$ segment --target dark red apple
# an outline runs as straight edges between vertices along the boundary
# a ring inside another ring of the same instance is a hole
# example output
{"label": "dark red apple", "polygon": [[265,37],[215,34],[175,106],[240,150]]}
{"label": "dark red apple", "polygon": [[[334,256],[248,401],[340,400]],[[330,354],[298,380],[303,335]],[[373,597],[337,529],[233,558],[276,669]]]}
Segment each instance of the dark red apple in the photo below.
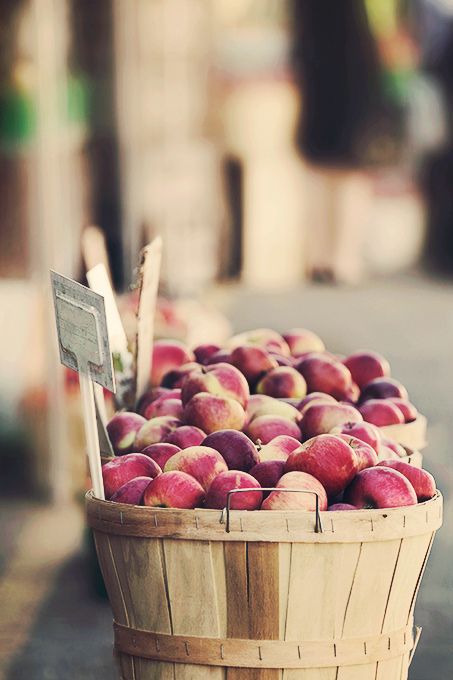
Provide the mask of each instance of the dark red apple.
{"label": "dark red apple", "polygon": [[404,423],[404,417],[400,409],[393,403],[386,399],[369,399],[360,406],[359,410],[364,420],[379,427]]}
{"label": "dark red apple", "polygon": [[387,360],[382,356],[374,351],[362,350],[353,353],[343,360],[344,365],[350,370],[353,381],[361,388],[365,387],[373,380],[377,378],[390,376],[390,366]]}
{"label": "dark red apple", "polygon": [[249,471],[260,459],[257,449],[251,440],[242,432],[235,430],[227,429],[225,430],[220,430],[209,435],[203,440],[202,445],[215,449],[224,458],[229,469],[243,471]]}
{"label": "dark red apple", "polygon": [[395,379],[388,377],[379,377],[381,378],[376,378],[370,382],[362,389],[361,396],[361,403],[370,399],[386,399],[390,397],[397,397],[408,400],[408,393],[404,385]]}
{"label": "dark red apple", "polygon": [[191,446],[196,446],[200,445],[207,435],[204,431],[197,427],[189,425],[182,425],[173,431],[164,438],[165,443],[173,444],[181,449],[185,449]]}
{"label": "dark red apple", "polygon": [[302,357],[300,361],[296,364],[296,368],[303,376],[307,384],[307,389],[308,393],[315,392],[323,392],[332,396],[337,399],[343,399],[348,394],[352,384],[352,378],[348,368],[343,365],[340,361],[333,359],[325,354],[317,354],[313,353]]}
{"label": "dark red apple", "polygon": [[144,493],[147,487],[150,483],[152,481],[150,477],[142,477],[135,477],[124,484],[114,493],[112,495],[110,499],[113,502],[123,503],[135,505],[141,505],[143,500]]}

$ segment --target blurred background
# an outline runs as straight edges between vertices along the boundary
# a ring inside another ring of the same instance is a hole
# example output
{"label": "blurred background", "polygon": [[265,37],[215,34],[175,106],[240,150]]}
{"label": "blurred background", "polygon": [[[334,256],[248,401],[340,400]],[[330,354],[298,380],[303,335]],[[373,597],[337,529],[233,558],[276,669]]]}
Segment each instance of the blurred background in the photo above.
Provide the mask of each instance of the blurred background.
{"label": "blurred background", "polygon": [[89,258],[83,251],[83,227],[97,224],[126,325],[133,333],[134,294],[130,292],[141,247],[159,233],[165,241],[156,334],[194,342],[224,340],[230,332],[252,327],[308,327],[321,334],[330,350],[347,353],[363,347],[384,352],[430,426],[425,465],[434,473],[447,500],[446,524],[437,539],[420,597],[416,621],[425,628],[412,668],[412,680],[451,677],[453,624],[452,523],[448,511],[453,482],[449,451],[453,437],[450,387],[453,381],[453,0],[49,0],[0,0],[0,506],[1,510],[0,589],[4,620],[0,620],[0,672],[8,679],[112,678],[110,613],[83,528],[83,496],[86,473],[77,381],[59,365],[49,287],[49,268],[83,281]]}

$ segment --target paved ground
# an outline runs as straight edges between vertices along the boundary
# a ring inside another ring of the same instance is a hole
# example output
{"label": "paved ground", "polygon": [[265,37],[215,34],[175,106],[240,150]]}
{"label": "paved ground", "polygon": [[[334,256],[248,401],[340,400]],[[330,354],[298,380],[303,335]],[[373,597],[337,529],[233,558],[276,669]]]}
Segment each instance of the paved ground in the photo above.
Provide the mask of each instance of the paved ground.
{"label": "paved ground", "polygon": [[[310,287],[283,294],[260,294],[233,288],[216,293],[213,298],[226,309],[236,329],[266,325],[281,329],[302,324],[317,330],[324,338],[330,348],[342,352],[367,347],[379,349],[390,359],[396,376],[406,384],[414,401],[430,421],[430,445],[425,457],[426,465],[436,476],[446,499],[445,524],[436,541],[420,594],[415,619],[424,629],[411,672],[411,680],[449,680],[453,675],[453,520],[451,513],[453,478],[450,443],[453,439],[452,397],[453,375],[453,284],[431,281],[415,276],[391,281],[370,283],[359,290]],[[0,543],[0,601],[3,605],[0,620],[0,678],[7,680],[112,680],[115,676],[111,652],[111,620],[108,604],[96,592],[85,555],[79,546],[83,543],[82,521],[78,510],[72,507],[57,515],[39,507],[10,505],[1,509],[3,533]],[[20,546],[14,541],[18,531],[24,538]]]}

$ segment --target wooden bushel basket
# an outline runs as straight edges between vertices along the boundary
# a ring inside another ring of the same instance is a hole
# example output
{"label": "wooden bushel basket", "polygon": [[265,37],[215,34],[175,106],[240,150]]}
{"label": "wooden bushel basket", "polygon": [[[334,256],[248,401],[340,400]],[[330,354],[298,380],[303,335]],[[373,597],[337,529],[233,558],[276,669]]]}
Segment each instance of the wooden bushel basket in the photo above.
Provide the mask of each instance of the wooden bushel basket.
{"label": "wooden bushel basket", "polygon": [[114,614],[115,648],[122,680],[405,680],[418,637],[413,632],[413,615],[417,593],[435,533],[442,521],[442,498],[440,494],[428,502],[405,508],[340,512],[262,511],[230,511],[227,523],[225,513],[213,510],[181,510],[139,507],[97,500],[87,493],[88,522],[93,529],[100,564]]}
{"label": "wooden bushel basket", "polygon": [[417,419],[409,423],[384,426],[379,428],[380,432],[385,436],[393,440],[406,447],[420,451],[427,447],[427,418],[419,413]]}

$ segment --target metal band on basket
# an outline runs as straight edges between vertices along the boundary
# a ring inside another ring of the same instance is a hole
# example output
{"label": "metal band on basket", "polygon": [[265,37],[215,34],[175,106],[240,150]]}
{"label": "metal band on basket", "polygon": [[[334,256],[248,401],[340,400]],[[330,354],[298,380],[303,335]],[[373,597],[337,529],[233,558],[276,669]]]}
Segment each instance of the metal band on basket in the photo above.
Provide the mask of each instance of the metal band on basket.
{"label": "metal band on basket", "polygon": [[357,665],[382,661],[400,656],[411,651],[414,646],[413,625],[388,633],[369,637],[335,639],[328,641],[287,641],[271,640],[227,639],[163,634],[135,629],[114,622],[115,648],[119,652],[133,656],[163,662],[239,668],[322,668]]}

